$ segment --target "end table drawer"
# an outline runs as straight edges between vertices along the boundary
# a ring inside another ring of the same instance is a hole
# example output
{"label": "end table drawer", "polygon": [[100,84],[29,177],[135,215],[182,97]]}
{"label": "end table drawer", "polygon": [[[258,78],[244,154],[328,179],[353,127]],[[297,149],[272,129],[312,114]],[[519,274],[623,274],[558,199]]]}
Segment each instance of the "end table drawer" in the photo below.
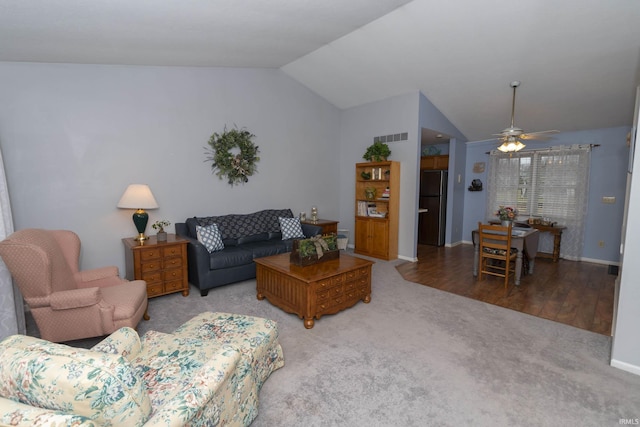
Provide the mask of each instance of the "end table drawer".
{"label": "end table drawer", "polygon": [[142,261],[160,259],[161,255],[159,249],[145,249],[140,252],[140,257]]}
{"label": "end table drawer", "polygon": [[164,260],[164,268],[178,268],[182,267],[182,258],[169,258]]}
{"label": "end table drawer", "polygon": [[163,280],[165,281],[182,280],[183,276],[182,270],[180,269],[170,269],[172,270],[167,270],[163,272]]}
{"label": "end table drawer", "polygon": [[140,268],[143,275],[148,272],[158,271],[162,268],[161,267],[159,259],[158,261],[146,262],[141,263],[141,264]]}
{"label": "end table drawer", "polygon": [[141,278],[147,282],[147,284],[153,283],[156,282],[161,282],[162,280],[162,275],[160,271],[155,271],[151,272],[147,272],[143,273]]}
{"label": "end table drawer", "polygon": [[183,288],[183,284],[182,280],[178,280],[178,281],[169,282],[165,284],[165,292],[172,292],[181,291]]}
{"label": "end table drawer", "polygon": [[147,283],[147,297],[151,297],[163,294],[163,287],[162,283],[151,284]]}
{"label": "end table drawer", "polygon": [[173,246],[162,248],[163,257],[167,257],[180,256],[182,255],[182,247],[181,245],[179,246]]}

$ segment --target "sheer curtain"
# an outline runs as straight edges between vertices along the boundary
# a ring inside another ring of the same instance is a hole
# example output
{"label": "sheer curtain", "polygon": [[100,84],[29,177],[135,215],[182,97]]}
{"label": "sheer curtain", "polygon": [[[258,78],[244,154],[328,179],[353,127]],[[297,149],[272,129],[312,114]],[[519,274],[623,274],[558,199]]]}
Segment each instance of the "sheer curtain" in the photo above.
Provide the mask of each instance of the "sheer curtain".
{"label": "sheer curtain", "polygon": [[[511,206],[517,208],[519,213],[518,219],[525,221],[530,217],[538,217],[545,218],[567,227],[562,236],[561,256],[566,259],[580,260],[583,246],[589,182],[590,156],[591,145],[554,146],[548,149],[527,151],[508,154],[494,151],[490,155],[487,191],[487,218],[495,217],[495,212],[499,206]],[[540,243],[540,251],[553,252],[553,238],[547,233],[542,233]]]}
{"label": "sheer curtain", "polygon": [[[13,283],[11,275],[3,261],[0,258],[0,339],[17,333],[24,334],[26,330],[25,325],[24,308],[22,296],[17,288]],[[0,240],[4,239],[13,232],[13,223],[5,174],[1,150],[0,151]]]}

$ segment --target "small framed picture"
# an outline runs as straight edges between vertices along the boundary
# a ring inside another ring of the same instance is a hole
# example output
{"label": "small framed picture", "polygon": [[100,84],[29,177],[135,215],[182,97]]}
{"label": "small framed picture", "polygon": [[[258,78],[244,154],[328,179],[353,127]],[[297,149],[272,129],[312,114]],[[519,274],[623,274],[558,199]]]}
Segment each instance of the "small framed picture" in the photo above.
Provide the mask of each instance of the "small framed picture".
{"label": "small framed picture", "polygon": [[473,171],[475,173],[484,173],[485,169],[485,162],[476,162],[475,164],[474,162]]}

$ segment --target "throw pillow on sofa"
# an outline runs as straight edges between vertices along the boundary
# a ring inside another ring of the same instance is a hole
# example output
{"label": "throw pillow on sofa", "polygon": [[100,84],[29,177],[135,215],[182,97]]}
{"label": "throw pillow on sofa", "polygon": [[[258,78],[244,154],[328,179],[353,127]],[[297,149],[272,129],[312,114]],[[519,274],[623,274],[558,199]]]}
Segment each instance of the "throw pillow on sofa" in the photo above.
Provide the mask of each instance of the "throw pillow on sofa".
{"label": "throw pillow on sofa", "polygon": [[213,224],[208,226],[196,226],[197,239],[205,246],[210,253],[215,251],[224,250],[224,245],[222,239],[221,234],[216,224]]}
{"label": "throw pillow on sofa", "polygon": [[282,240],[294,239],[295,238],[303,238],[304,240],[305,236],[302,230],[301,225],[299,218],[288,218],[278,217],[282,234]]}

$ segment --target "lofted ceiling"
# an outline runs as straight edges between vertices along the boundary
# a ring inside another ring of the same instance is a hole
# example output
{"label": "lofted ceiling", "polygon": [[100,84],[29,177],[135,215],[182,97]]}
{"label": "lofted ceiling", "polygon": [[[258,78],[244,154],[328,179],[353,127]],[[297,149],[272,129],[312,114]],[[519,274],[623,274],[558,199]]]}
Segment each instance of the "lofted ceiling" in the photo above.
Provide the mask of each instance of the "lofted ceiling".
{"label": "lofted ceiling", "polygon": [[90,0],[1,0],[0,5],[0,61],[13,61],[146,65],[279,68],[341,109],[420,90],[470,141],[486,140],[511,124],[511,80],[521,80],[516,99],[515,124],[529,132],[551,129],[569,131],[631,125],[640,64],[640,0],[448,0],[269,0]]}

